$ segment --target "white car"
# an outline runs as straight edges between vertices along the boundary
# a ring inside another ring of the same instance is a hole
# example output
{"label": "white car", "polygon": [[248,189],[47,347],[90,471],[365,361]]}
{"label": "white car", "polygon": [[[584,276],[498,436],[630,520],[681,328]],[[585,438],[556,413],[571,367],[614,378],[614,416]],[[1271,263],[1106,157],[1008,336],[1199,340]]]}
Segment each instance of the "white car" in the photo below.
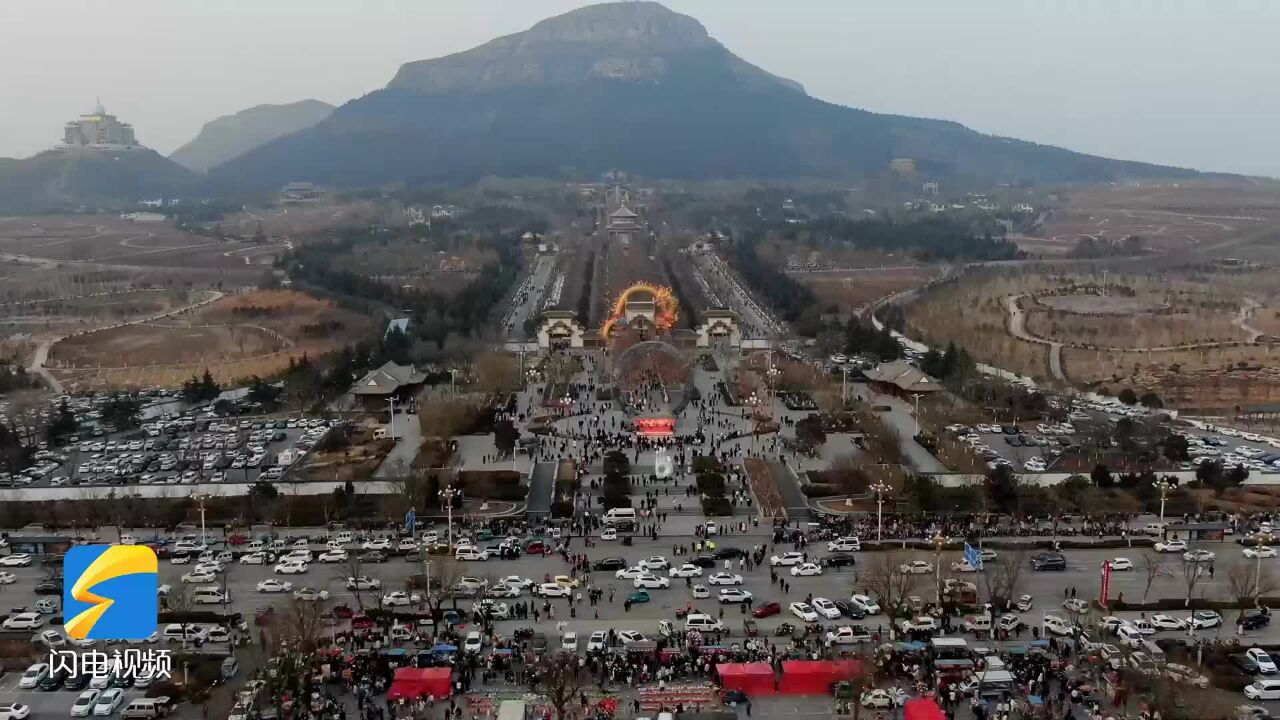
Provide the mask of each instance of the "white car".
{"label": "white car", "polygon": [[709,598],[710,592],[706,586],[701,584],[695,584],[692,588],[692,595],[694,599]]}
{"label": "white car", "polygon": [[471,631],[465,637],[462,649],[466,652],[478,653],[482,650],[483,642],[480,632],[476,631]]}
{"label": "white car", "polygon": [[789,566],[798,565],[804,562],[804,554],[799,552],[788,552],[781,555],[775,555],[770,558],[770,562],[771,566]]}
{"label": "white car", "polygon": [[933,573],[934,569],[931,563],[923,560],[914,560],[899,566],[899,571],[904,574],[924,574]]}
{"label": "white car", "polygon": [[181,576],[181,582],[197,584],[202,583],[210,583],[215,581],[216,577],[215,573],[205,570],[196,570],[191,572],[186,573]]}
{"label": "white car", "polygon": [[855,552],[860,551],[860,540],[856,537],[842,537],[828,543],[827,548],[829,552]]}
{"label": "white car", "polygon": [[678,567],[672,567],[669,571],[669,576],[682,578],[695,577],[701,577],[703,573],[703,569],[699,566],[691,564],[684,564]]}
{"label": "white car", "polygon": [[653,589],[670,588],[670,578],[657,576],[649,573],[636,577],[633,581],[633,587],[638,588]]}
{"label": "white car", "polygon": [[744,580],[742,576],[725,572],[720,572],[713,575],[706,579],[709,585],[715,585],[738,586],[743,584]]}
{"label": "white car", "polygon": [[366,590],[380,590],[382,587],[382,581],[378,579],[365,576],[349,577],[346,580],[346,588],[353,591]]}
{"label": "white car", "polygon": [[30,717],[31,712],[31,708],[23,703],[12,703],[0,704],[0,720],[24,720]]}
{"label": "white car", "polygon": [[551,583],[542,583],[536,586],[536,594],[545,597],[569,597],[572,593],[571,588],[553,582]]}
{"label": "white car", "polygon": [[1164,614],[1155,614],[1149,621],[1152,626],[1159,630],[1173,630],[1178,631],[1186,629],[1186,621]]}
{"label": "white car", "polygon": [[819,616],[809,604],[804,602],[792,602],[789,606],[789,612],[804,622],[816,622]]}
{"label": "white car", "polygon": [[1172,540],[1170,541],[1162,541],[1154,543],[1154,548],[1157,552],[1166,553],[1178,553],[1187,551],[1188,547],[1186,542],[1181,540]]}
{"label": "white car", "polygon": [[497,584],[510,587],[514,586],[524,590],[530,589],[534,584],[532,580],[527,578],[523,578],[517,575],[510,575],[501,579]]}
{"label": "white car", "polygon": [[628,579],[632,580],[648,572],[644,567],[637,566],[621,569],[615,572],[615,579]]}
{"label": "white car", "polygon": [[35,629],[41,627],[44,623],[44,615],[40,613],[26,612],[10,615],[3,623],[3,628],[10,630],[22,630]]}
{"label": "white car", "polygon": [[1207,629],[1220,626],[1222,623],[1222,617],[1218,612],[1211,610],[1193,612],[1189,625],[1194,626],[1196,630]]}
{"label": "white car", "polygon": [[300,562],[283,562],[275,565],[272,571],[276,574],[299,574],[306,573],[308,569],[308,564]]}
{"label": "white car", "polygon": [[0,571],[0,584],[12,584],[16,582],[16,577],[13,573],[5,571]]}
{"label": "white car", "polygon": [[1055,635],[1064,636],[1073,634],[1074,629],[1070,622],[1062,618],[1051,615],[1046,615],[1043,619],[1042,623],[1046,631]]}
{"label": "white car", "polygon": [[881,613],[881,609],[877,602],[866,595],[859,594],[855,594],[850,597],[850,603],[853,607],[862,611],[867,615],[873,615]]}
{"label": "white car", "polygon": [[599,630],[593,632],[590,637],[587,644],[587,652],[600,651],[606,650],[607,646],[607,635],[606,631]]}
{"label": "white car", "polygon": [[93,707],[92,714],[95,716],[111,716],[119,709],[124,700],[124,690],[121,688],[110,688],[103,691]]}
{"label": "white car", "polygon": [[325,601],[329,599],[330,594],[327,590],[305,587],[297,590],[293,593],[293,597],[298,600],[311,602],[318,601]]}
{"label": "white car", "polygon": [[344,562],[348,560],[349,556],[345,550],[339,549],[330,549],[317,556],[316,561],[323,563],[331,563]]}
{"label": "white car", "polygon": [[34,688],[49,675],[50,669],[49,665],[45,663],[37,663],[28,667],[19,680],[19,688],[28,689]]}
{"label": "white car", "polygon": [[823,574],[823,568],[819,565],[815,563],[804,563],[804,564],[791,567],[790,574],[793,576],[818,576]]}
{"label": "white car", "polygon": [[966,560],[952,562],[950,567],[952,572],[971,573],[977,572],[977,568],[972,565]]}
{"label": "white car", "polygon": [[418,603],[421,598],[415,594],[411,595],[402,591],[395,591],[385,594],[382,598],[382,604],[387,607],[406,606]]}
{"label": "white car", "polygon": [[873,689],[862,694],[860,698],[860,703],[863,707],[884,709],[896,707],[903,704],[905,701],[904,693],[896,688],[892,691],[884,689]]}
{"label": "white car", "polygon": [[361,549],[365,551],[390,551],[392,548],[392,544],[390,540],[385,538],[363,542]]}
{"label": "white car", "polygon": [[1215,558],[1215,553],[1205,550],[1192,550],[1184,553],[1183,556],[1184,561],[1198,563],[1207,563],[1212,562]]}
{"label": "white car", "polygon": [[1275,674],[1277,670],[1276,664],[1266,651],[1260,648],[1255,647],[1247,650],[1245,655],[1256,664],[1259,673],[1265,675]]}
{"label": "white car", "polygon": [[1034,602],[1032,596],[1028,594],[1021,595],[1016,603],[1016,608],[1021,612],[1029,612],[1032,608]]}
{"label": "white car", "polygon": [[618,536],[616,529],[612,527],[604,528],[599,537],[601,541],[616,541]]}
{"label": "white car", "polygon": [[863,629],[855,631],[853,627],[847,625],[838,627],[826,633],[826,637],[827,641],[835,645],[855,644],[870,641],[871,639],[870,633]]}
{"label": "white car", "polygon": [[86,717],[90,715],[93,708],[101,691],[93,689],[89,689],[82,692],[73,703],[70,710],[70,717]]}
{"label": "white car", "polygon": [[617,633],[617,637],[622,645],[627,646],[638,642],[642,642],[646,641],[646,637],[638,631],[628,630],[622,630]]}
{"label": "white car", "polygon": [[1256,546],[1243,549],[1243,556],[1250,558],[1275,558],[1278,554],[1276,548],[1268,546]]}
{"label": "white car", "polygon": [[563,635],[561,642],[561,649],[568,652],[576,653],[578,649],[578,637],[576,632],[568,631]]}
{"label": "white car", "polygon": [[1121,557],[1118,557],[1104,562],[1105,564],[1109,564],[1111,571],[1128,571],[1133,569],[1134,565],[1130,559]]}
{"label": "white car", "polygon": [[1063,601],[1063,608],[1074,613],[1083,613],[1088,611],[1089,607],[1088,601],[1078,598],[1073,598]]}
{"label": "white car", "polygon": [[669,568],[669,562],[665,557],[659,556],[653,556],[640,561],[637,566],[646,570],[657,570]]}
{"label": "white car", "polygon": [[812,600],[812,606],[814,610],[827,619],[837,619],[841,617],[841,613],[834,603],[826,598],[817,597]]}
{"label": "white car", "polygon": [[264,565],[271,560],[266,552],[259,551],[242,555],[237,562],[243,565]]}
{"label": "white car", "polygon": [[0,566],[11,567],[29,567],[32,563],[32,557],[28,554],[11,554],[11,555],[0,557]]}
{"label": "white car", "polygon": [[283,593],[290,592],[293,588],[293,584],[290,582],[278,580],[274,578],[268,578],[258,582],[256,588],[259,593]]}
{"label": "white car", "polygon": [[734,587],[721,589],[718,595],[719,603],[741,603],[750,601],[753,597],[751,593],[739,588]]}
{"label": "white car", "polygon": [[899,629],[904,632],[922,631],[931,632],[936,632],[941,626],[936,619],[930,616],[919,616],[912,619],[904,619],[899,622]]}

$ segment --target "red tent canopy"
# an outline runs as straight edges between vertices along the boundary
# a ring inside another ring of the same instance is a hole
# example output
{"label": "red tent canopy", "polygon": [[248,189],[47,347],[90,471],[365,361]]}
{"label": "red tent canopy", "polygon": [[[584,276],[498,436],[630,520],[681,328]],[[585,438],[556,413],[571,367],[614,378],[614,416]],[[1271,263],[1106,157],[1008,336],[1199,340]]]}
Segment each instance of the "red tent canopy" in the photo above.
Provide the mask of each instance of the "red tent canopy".
{"label": "red tent canopy", "polygon": [[927,698],[916,698],[908,701],[904,707],[904,720],[945,720],[946,716],[943,711],[934,700]]}
{"label": "red tent canopy", "polygon": [[771,695],[775,693],[774,672],[769,663],[761,662],[753,663],[725,663],[717,664],[716,669],[720,676],[722,683],[722,687],[726,690],[738,690],[750,696],[765,695]]}
{"label": "red tent canopy", "polygon": [[440,700],[451,695],[451,669],[446,667],[415,668],[407,667],[397,669],[387,695],[389,701],[404,699],[412,700],[430,695]]}
{"label": "red tent canopy", "polygon": [[783,694],[804,695],[829,693],[832,683],[859,676],[862,672],[861,663],[855,660],[842,661],[783,661],[783,676],[778,690]]}

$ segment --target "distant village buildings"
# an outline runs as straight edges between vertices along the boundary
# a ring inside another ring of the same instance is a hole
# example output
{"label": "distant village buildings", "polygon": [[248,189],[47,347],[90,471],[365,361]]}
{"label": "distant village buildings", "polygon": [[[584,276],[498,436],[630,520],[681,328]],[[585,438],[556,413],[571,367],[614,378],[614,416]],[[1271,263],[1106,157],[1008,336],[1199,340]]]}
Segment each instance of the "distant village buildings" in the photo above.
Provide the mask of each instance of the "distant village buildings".
{"label": "distant village buildings", "polygon": [[282,187],[279,194],[279,201],[283,204],[319,203],[325,196],[325,192],[310,182],[291,182]]}
{"label": "distant village buildings", "polygon": [[909,158],[895,158],[890,161],[889,165],[889,169],[893,172],[900,174],[913,174],[916,170],[916,160]]}

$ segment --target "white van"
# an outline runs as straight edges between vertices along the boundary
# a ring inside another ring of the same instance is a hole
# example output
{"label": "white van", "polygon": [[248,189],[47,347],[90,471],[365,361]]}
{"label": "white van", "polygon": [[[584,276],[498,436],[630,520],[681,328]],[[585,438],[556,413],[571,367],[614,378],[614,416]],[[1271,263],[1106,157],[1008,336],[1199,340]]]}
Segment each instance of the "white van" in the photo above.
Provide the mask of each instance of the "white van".
{"label": "white van", "polygon": [[1163,536],[1165,530],[1166,524],[1156,522],[1158,523],[1149,523],[1144,526],[1141,531],[1143,534],[1151,536]]}
{"label": "white van", "polygon": [[685,626],[685,630],[712,631],[724,631],[724,625],[720,620],[709,615],[696,613],[686,616]]}
{"label": "white van", "polygon": [[193,594],[192,598],[192,602],[199,605],[210,604],[225,604],[231,602],[228,595],[216,590],[201,590]]}
{"label": "white van", "polygon": [[970,616],[965,619],[962,626],[964,632],[990,632],[992,625],[990,615],[980,615]]}
{"label": "white van", "polygon": [[380,427],[375,429],[373,433],[373,438],[375,441],[388,439],[389,435],[387,427]]}
{"label": "white van", "polygon": [[627,522],[635,522],[637,518],[635,508],[614,508],[607,511],[604,516],[603,521],[608,524]]}
{"label": "white van", "polygon": [[488,551],[472,546],[458,548],[456,552],[455,559],[461,561],[486,561],[489,557]]}
{"label": "white van", "polygon": [[208,631],[201,627],[189,624],[184,627],[183,625],[174,623],[165,626],[162,632],[162,636],[165,640],[180,641],[207,637]]}
{"label": "white van", "polygon": [[157,698],[139,698],[132,701],[123,711],[121,717],[127,720],[136,719],[147,720],[164,716],[167,711],[167,707],[163,701]]}

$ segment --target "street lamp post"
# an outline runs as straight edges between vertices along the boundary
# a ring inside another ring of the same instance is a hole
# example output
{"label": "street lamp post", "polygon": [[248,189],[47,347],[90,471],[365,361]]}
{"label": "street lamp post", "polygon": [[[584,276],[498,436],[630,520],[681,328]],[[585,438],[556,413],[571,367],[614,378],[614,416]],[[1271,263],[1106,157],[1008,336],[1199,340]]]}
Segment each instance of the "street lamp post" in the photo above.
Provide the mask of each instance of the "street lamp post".
{"label": "street lamp post", "polygon": [[940,575],[941,559],[941,553],[943,548],[950,539],[940,534],[933,539],[935,551],[935,582],[937,594],[937,602],[940,608],[942,604],[942,587]]}
{"label": "street lamp post", "polygon": [[884,499],[884,495],[892,488],[882,481],[879,481],[869,489],[876,493],[877,501],[877,541],[882,541],[882,515]]}
{"label": "street lamp post", "polygon": [[1165,504],[1168,491],[1175,486],[1167,480],[1161,479],[1156,484],[1160,492],[1160,505],[1159,520],[1163,525],[1165,514]]}
{"label": "street lamp post", "polygon": [[453,531],[452,514],[452,500],[461,493],[450,484],[440,491],[440,496],[445,499],[447,514],[447,540],[451,553],[453,549],[452,536]]}
{"label": "street lamp post", "polygon": [[[1260,535],[1257,541],[1256,550],[1255,583],[1254,592],[1255,590],[1255,606],[1261,609],[1260,598],[1261,589],[1260,582],[1261,560],[1264,553],[1264,549],[1267,545],[1268,537]],[[1239,625],[1237,627],[1239,631]]]}
{"label": "street lamp post", "polygon": [[922,393],[913,393],[912,396],[914,400],[914,421],[915,428],[914,437],[918,437],[920,433],[919,406],[919,401],[922,396]]}
{"label": "street lamp post", "polygon": [[211,496],[207,494],[200,493],[198,494],[192,494],[191,498],[199,503],[199,509],[201,521],[201,543],[207,545],[207,537],[205,515],[205,500]]}

